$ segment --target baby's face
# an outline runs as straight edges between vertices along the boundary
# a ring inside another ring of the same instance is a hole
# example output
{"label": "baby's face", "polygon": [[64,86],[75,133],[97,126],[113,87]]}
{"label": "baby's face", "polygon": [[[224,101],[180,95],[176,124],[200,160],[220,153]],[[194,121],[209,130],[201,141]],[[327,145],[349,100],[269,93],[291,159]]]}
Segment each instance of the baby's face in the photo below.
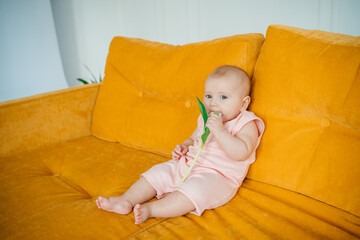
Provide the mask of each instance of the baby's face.
{"label": "baby's face", "polygon": [[246,96],[246,91],[242,83],[236,79],[228,76],[218,77],[208,78],[205,84],[204,105],[208,113],[215,112],[221,112],[223,122],[226,122],[235,118],[236,118],[240,111],[244,110],[244,99]]}

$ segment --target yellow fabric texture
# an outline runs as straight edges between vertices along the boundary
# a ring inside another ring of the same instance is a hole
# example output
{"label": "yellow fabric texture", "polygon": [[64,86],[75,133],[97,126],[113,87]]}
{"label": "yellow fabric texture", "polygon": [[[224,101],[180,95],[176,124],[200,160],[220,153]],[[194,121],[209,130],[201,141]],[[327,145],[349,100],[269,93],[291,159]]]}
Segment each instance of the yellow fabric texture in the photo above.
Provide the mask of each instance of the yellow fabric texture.
{"label": "yellow fabric texture", "polygon": [[[260,49],[262,38],[260,34],[241,35],[212,41],[181,46],[173,46],[136,39],[116,38],[112,42],[106,68],[105,83],[78,87],[6,102],[0,104],[0,239],[181,239],[360,239],[360,219],[358,210],[359,150],[354,147],[359,145],[359,38],[348,36],[281,26],[270,26],[255,68],[256,55]],[[149,168],[170,158],[169,149],[189,135],[195,126],[199,111],[193,97],[201,96],[206,75],[218,65],[234,63],[244,67],[251,74],[255,66],[251,109],[265,121],[266,130],[257,153],[257,159],[236,196],[228,204],[213,210],[208,210],[200,217],[192,214],[170,219],[152,218],[138,225],[134,225],[134,214],[120,215],[99,210],[94,201],[99,196],[113,196],[122,194]],[[253,51],[254,59],[245,64],[242,54]],[[188,67],[196,69],[183,75],[172,73]],[[91,135],[91,127],[102,138],[112,140],[107,141]],[[181,62],[177,67],[171,68],[170,62]],[[229,54],[235,57],[232,61],[223,57]],[[98,121],[91,125],[94,105],[96,105],[93,121]],[[162,127],[153,123],[161,120]]]}
{"label": "yellow fabric texture", "polygon": [[92,84],[60,90],[19,99],[2,102],[0,104],[0,156],[7,156],[24,151],[28,151],[46,145],[84,136],[91,135],[90,128],[93,110],[97,94],[100,84]]}
{"label": "yellow fabric texture", "polygon": [[166,161],[167,157],[139,150],[116,143],[101,140],[92,136],[75,139],[4,158],[0,158],[1,169],[0,180],[0,239],[113,239],[302,239],[357,239],[360,235],[360,219],[346,212],[289,190],[251,180],[246,180],[236,196],[226,205],[210,211],[205,211],[201,217],[192,214],[170,219],[154,218],[135,226],[133,213],[124,216],[99,210],[94,202],[98,195],[111,196],[122,194],[138,179],[140,174],[155,164]]}
{"label": "yellow fabric texture", "polygon": [[251,168],[248,177],[252,179],[295,191],[314,198],[354,214],[360,217],[360,157],[360,37],[354,37],[320,31],[314,31],[282,26],[270,26],[267,31],[266,39],[260,54],[254,74],[251,110],[257,113],[265,122],[267,128],[258,153],[256,162]]}
{"label": "yellow fabric texture", "polygon": [[92,133],[99,138],[119,142],[126,145],[162,154],[169,154],[177,144],[189,137],[195,129],[197,117],[199,113],[196,96],[202,99],[205,79],[216,67],[226,64],[236,65],[242,68],[251,76],[264,39],[263,34],[254,34],[239,35],[198,43],[176,46],[138,39],[115,37],[111,43],[105,71],[105,78],[99,92],[94,111],[92,129]]}

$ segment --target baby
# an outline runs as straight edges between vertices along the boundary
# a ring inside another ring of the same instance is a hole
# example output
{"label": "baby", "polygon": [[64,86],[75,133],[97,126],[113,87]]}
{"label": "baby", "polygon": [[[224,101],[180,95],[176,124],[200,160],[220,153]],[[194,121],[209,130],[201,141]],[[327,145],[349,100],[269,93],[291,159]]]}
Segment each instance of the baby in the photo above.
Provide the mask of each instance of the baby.
{"label": "baby", "polygon": [[[253,113],[246,110],[250,102],[250,80],[247,74],[241,69],[235,66],[225,65],[214,70],[206,79],[203,103],[209,115],[206,125],[210,130],[210,134],[202,151],[196,163],[186,180],[177,188],[183,177],[190,166],[201,143],[201,136],[204,130],[204,123],[201,114],[198,119],[198,125],[191,137],[175,147],[172,153],[172,160],[156,165],[141,175],[140,179],[135,183],[121,196],[109,197],[99,197],[96,201],[98,208],[120,214],[128,214],[134,209],[135,223],[139,224],[152,217],[160,217],[165,218],[181,216],[190,212],[200,216],[205,209],[212,209],[224,205],[233,198],[245,177],[249,167],[255,160],[255,153],[264,130],[264,122]],[[142,204],[156,196],[160,200]],[[220,112],[220,116],[213,113]]]}

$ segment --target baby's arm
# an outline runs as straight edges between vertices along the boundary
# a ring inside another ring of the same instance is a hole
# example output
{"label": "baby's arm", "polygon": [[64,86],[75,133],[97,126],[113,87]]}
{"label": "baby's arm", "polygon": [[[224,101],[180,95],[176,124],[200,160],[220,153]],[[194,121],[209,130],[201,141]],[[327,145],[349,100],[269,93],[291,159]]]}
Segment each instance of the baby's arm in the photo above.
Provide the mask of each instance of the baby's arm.
{"label": "baby's arm", "polygon": [[255,122],[253,121],[248,123],[234,136],[229,133],[224,127],[219,117],[215,116],[211,116],[208,121],[207,126],[214,135],[216,140],[229,157],[237,161],[242,161],[248,159],[254,150],[256,146],[258,137],[258,130]]}
{"label": "baby's arm", "polygon": [[188,152],[189,148],[189,146],[193,145],[196,138],[197,129],[195,129],[195,130],[192,134],[190,138],[186,139],[183,143],[184,144],[180,144],[176,145],[175,149],[172,151],[172,155],[173,159],[178,160],[184,155]]}

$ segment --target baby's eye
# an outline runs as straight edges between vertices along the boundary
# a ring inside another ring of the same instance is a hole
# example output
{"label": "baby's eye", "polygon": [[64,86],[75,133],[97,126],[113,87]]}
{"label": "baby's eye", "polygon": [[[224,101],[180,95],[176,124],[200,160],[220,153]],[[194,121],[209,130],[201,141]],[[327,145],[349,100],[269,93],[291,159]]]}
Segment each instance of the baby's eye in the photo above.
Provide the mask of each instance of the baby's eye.
{"label": "baby's eye", "polygon": [[223,95],[220,97],[222,100],[227,99],[227,96]]}
{"label": "baby's eye", "polygon": [[208,98],[208,99],[212,98],[212,96],[208,94],[204,96],[206,97],[204,98]]}

